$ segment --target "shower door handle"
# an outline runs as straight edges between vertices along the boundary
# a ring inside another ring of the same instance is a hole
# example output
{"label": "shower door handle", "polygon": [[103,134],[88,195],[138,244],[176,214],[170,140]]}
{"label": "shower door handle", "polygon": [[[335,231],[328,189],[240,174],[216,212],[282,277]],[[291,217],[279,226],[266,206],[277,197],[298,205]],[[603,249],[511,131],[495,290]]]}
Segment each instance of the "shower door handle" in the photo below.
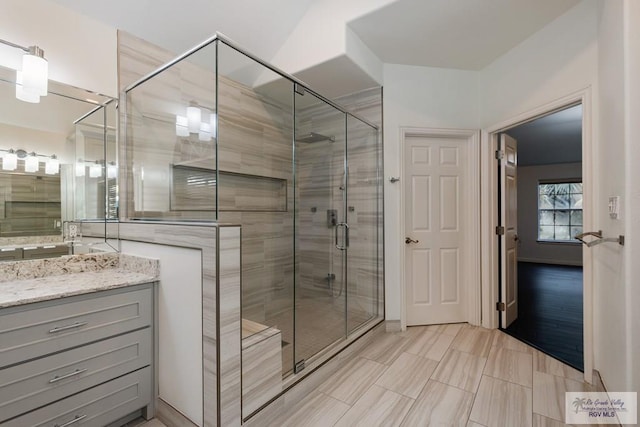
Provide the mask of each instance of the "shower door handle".
{"label": "shower door handle", "polygon": [[[335,243],[336,248],[340,250],[346,250],[349,246],[349,225],[346,223],[338,223],[334,229]],[[339,240],[338,231],[339,227],[344,227],[344,244],[340,245],[338,241]]]}

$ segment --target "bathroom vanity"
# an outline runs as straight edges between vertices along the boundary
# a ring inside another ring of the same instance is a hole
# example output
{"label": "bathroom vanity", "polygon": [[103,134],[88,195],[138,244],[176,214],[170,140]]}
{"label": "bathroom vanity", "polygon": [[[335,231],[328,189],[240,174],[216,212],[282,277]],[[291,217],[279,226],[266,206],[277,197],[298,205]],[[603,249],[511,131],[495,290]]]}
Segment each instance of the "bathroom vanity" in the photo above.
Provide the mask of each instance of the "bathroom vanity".
{"label": "bathroom vanity", "polygon": [[[157,279],[157,265],[153,272],[154,261],[117,254],[88,255],[5,264],[1,267],[4,278],[14,275],[17,279],[0,282],[0,425],[6,427],[51,425],[70,426],[77,424],[88,426],[118,425],[140,416],[151,418],[154,413],[154,353],[155,284]],[[147,267],[136,272],[135,265]],[[64,274],[45,275],[56,271]]]}

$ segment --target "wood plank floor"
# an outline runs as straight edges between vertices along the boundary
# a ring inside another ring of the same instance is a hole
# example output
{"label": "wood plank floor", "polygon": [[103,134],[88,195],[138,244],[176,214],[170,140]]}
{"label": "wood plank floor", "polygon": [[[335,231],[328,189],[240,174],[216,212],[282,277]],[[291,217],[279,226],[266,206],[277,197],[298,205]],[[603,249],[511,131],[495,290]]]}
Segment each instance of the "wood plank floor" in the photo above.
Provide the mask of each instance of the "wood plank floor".
{"label": "wood plank floor", "polygon": [[518,319],[506,329],[507,333],[534,346],[543,351],[582,371],[583,367],[583,274],[582,267],[564,266],[518,262]]}

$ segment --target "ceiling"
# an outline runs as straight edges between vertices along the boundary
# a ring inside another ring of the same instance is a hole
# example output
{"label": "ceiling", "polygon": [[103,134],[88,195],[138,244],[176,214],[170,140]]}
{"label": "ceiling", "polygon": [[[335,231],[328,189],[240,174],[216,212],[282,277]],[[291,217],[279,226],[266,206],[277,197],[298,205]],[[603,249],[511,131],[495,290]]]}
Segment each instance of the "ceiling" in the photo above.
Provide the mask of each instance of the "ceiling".
{"label": "ceiling", "polygon": [[518,141],[518,166],[526,166],[582,162],[582,106],[578,105],[552,114],[505,131]]}
{"label": "ceiling", "polygon": [[215,0],[120,0],[98,1],[76,0],[50,0],[115,28],[123,30],[179,54],[185,51],[218,32],[222,32],[260,57],[267,59],[272,58],[285,41],[306,11],[313,0],[235,0],[231,1]]}
{"label": "ceiling", "polygon": [[354,31],[383,62],[387,63],[475,70],[480,70],[486,66],[579,2],[579,0],[400,0],[348,23]]}
{"label": "ceiling", "polygon": [[[402,64],[476,70],[482,68],[579,2],[579,0],[397,0],[387,6],[353,20],[347,24],[384,63]],[[218,31],[225,34],[260,57],[270,61],[308,11],[313,0],[236,0],[232,1],[212,0],[136,0],[89,1],[85,0],[51,0],[57,3],[111,26],[128,32],[177,53],[181,53]]]}

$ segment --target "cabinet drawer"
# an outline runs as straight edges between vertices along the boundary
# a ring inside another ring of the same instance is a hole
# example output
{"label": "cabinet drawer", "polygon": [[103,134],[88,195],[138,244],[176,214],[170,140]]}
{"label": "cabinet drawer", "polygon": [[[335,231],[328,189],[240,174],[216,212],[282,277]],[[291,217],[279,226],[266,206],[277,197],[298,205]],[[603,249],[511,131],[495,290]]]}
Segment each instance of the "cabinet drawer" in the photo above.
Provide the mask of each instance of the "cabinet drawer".
{"label": "cabinet drawer", "polygon": [[150,325],[152,318],[152,289],[148,287],[134,291],[103,294],[99,293],[67,298],[51,302],[26,305],[16,310],[0,310],[0,368],[109,337]]}
{"label": "cabinet drawer", "polygon": [[0,370],[0,422],[105,382],[151,364],[151,328],[141,330],[56,354]]}
{"label": "cabinet drawer", "polygon": [[64,426],[103,427],[149,404],[151,400],[151,367],[147,367],[90,389],[0,424],[3,427],[45,427]]}

